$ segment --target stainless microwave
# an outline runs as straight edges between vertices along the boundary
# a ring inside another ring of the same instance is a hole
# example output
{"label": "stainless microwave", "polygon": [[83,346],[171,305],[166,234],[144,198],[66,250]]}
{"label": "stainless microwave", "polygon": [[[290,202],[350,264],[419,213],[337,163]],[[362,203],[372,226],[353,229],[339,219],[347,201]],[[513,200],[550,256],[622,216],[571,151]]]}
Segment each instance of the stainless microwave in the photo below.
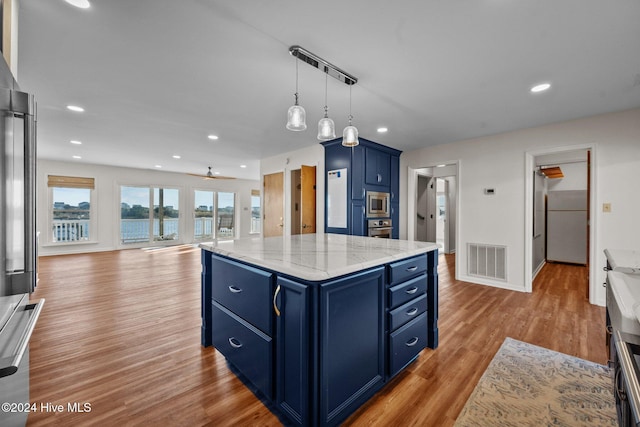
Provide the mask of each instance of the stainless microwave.
{"label": "stainless microwave", "polygon": [[383,218],[383,217],[387,218],[390,217],[390,193],[368,191],[366,194],[367,206],[366,212],[368,217]]}

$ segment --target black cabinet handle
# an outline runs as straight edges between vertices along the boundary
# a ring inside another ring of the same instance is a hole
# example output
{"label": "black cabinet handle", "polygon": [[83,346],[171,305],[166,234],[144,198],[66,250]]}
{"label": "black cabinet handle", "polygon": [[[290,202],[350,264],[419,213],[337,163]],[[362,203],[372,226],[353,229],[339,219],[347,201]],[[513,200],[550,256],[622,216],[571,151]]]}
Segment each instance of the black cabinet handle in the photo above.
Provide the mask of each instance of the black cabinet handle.
{"label": "black cabinet handle", "polygon": [[228,289],[233,293],[238,293],[242,292],[242,289],[237,287],[233,285],[229,286],[228,285]]}
{"label": "black cabinet handle", "polygon": [[414,346],[418,343],[419,339],[418,337],[413,337],[413,338],[405,343],[406,346],[410,347]]}
{"label": "black cabinet handle", "polygon": [[242,343],[241,343],[234,337],[230,337],[228,340],[228,341],[232,347],[236,348],[240,348],[242,347]]}
{"label": "black cabinet handle", "polygon": [[411,272],[413,272],[417,270],[417,266],[413,266],[408,268],[407,267],[406,271]]}
{"label": "black cabinet handle", "polygon": [[409,294],[413,294],[417,292],[418,290],[417,286],[412,288],[405,291],[405,293]]}
{"label": "black cabinet handle", "polygon": [[406,314],[406,315],[410,316],[414,316],[418,312],[418,308],[414,307],[413,308],[407,311]]}

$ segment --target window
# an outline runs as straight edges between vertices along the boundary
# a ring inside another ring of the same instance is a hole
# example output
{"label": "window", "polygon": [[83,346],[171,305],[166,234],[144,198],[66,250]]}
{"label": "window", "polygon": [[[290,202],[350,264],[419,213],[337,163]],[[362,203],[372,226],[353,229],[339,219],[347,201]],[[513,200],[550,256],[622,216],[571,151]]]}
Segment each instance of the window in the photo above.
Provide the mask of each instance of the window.
{"label": "window", "polygon": [[235,234],[234,230],[235,208],[235,193],[219,192],[217,194],[217,239],[233,238]]}
{"label": "window", "polygon": [[250,233],[261,233],[261,220],[260,222],[261,215],[261,211],[260,194],[259,190],[251,190],[251,224]]}
{"label": "window", "polygon": [[93,209],[92,198],[95,185],[93,178],[71,177],[48,175],[48,184],[51,203],[49,219],[51,223],[49,241],[53,243],[74,243],[92,241],[96,240],[93,230],[92,219],[95,215],[91,214]]}
{"label": "window", "polygon": [[171,241],[179,239],[179,190],[153,187],[143,187],[121,186],[121,212],[120,239],[122,244],[146,242]]}
{"label": "window", "polygon": [[195,195],[194,224],[194,240],[198,240],[213,239],[213,235],[214,195],[214,191],[207,191],[195,190],[194,195]]}
{"label": "window", "polygon": [[219,239],[233,239],[236,233],[235,224],[236,213],[235,204],[235,200],[236,194],[228,192],[218,192],[202,190],[194,190],[194,240]]}

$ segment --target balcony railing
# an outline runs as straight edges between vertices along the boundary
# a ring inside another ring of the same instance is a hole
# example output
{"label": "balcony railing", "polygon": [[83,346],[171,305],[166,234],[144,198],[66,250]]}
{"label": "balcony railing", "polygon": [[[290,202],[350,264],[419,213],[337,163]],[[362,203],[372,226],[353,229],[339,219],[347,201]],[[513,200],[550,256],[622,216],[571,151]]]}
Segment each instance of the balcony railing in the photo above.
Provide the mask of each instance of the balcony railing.
{"label": "balcony railing", "polygon": [[[90,220],[52,220],[52,234],[54,242],[77,242],[90,240]],[[149,219],[121,219],[120,236],[122,243],[149,242]],[[163,220],[164,236],[159,236],[159,220],[155,218],[153,228],[154,240],[178,240],[179,221],[178,217]],[[204,240],[214,238],[213,221],[211,217],[194,218],[194,240]],[[219,226],[217,233],[217,238],[222,239],[235,237],[235,231],[232,223],[229,227]],[[260,233],[260,218],[251,217],[251,233]]]}
{"label": "balcony railing", "polygon": [[89,229],[90,221],[88,220],[52,220],[52,234],[54,242],[69,242],[88,241],[90,238],[90,227]]}

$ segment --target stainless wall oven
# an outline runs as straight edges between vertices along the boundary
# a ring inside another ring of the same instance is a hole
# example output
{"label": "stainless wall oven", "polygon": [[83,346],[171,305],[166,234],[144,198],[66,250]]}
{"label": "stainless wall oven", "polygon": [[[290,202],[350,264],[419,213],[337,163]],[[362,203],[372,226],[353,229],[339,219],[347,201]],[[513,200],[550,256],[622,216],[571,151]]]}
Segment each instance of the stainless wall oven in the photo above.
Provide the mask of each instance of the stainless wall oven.
{"label": "stainless wall oven", "polygon": [[390,193],[369,191],[366,194],[367,206],[366,213],[368,218],[377,218],[390,217]]}
{"label": "stainless wall oven", "polygon": [[384,219],[380,220],[368,220],[368,237],[385,238],[391,238],[393,228],[391,219]]}

